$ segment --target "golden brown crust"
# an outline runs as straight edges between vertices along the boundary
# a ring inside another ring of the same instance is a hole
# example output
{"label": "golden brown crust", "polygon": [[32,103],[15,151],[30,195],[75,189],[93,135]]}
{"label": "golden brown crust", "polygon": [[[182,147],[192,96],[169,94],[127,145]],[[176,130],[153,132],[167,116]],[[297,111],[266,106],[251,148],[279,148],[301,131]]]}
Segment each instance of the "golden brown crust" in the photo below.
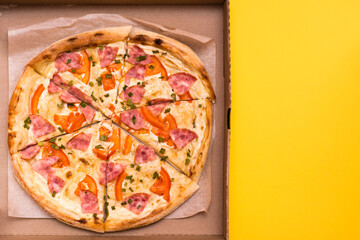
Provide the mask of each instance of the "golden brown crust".
{"label": "golden brown crust", "polygon": [[30,61],[27,65],[31,66],[36,69],[37,64],[42,61],[54,61],[57,55],[63,52],[70,51],[78,51],[87,48],[119,41],[123,41],[127,39],[131,31],[132,26],[126,26],[122,27],[117,27],[101,29],[94,30],[74,35],[58,41],[53,44],[49,47],[44,50]]}
{"label": "golden brown crust", "polygon": [[181,192],[181,196],[176,198],[176,199],[171,201],[171,203],[162,208],[158,209],[154,209],[150,214],[150,215],[145,218],[132,220],[133,221],[121,222],[122,223],[116,222],[105,222],[105,232],[119,231],[127,229],[135,228],[145,226],[158,221],[171,213],[175,210],[184,202],[189,198],[197,191],[199,187],[195,182],[191,182],[191,184],[184,189],[185,190]]}
{"label": "golden brown crust", "polygon": [[200,146],[200,149],[202,149],[199,153],[196,159],[196,162],[189,170],[188,176],[194,181],[197,183],[199,180],[203,169],[205,165],[211,140],[212,126],[213,117],[212,110],[212,104],[210,100],[206,98],[205,102],[206,106],[206,121],[207,125],[205,126],[206,130],[204,133],[204,137],[202,142]]}
{"label": "golden brown crust", "polygon": [[54,217],[63,222],[72,226],[102,233],[104,230],[104,226],[101,218],[97,222],[93,221],[89,222],[88,220],[79,218],[80,219],[75,219],[74,214],[57,205],[54,201],[51,201],[44,196],[41,191],[38,191],[29,185],[29,179],[24,179],[24,174],[20,173],[22,172],[20,165],[22,160],[20,158],[19,153],[14,153],[16,154],[11,154],[12,161],[12,165],[14,170],[15,177],[19,183],[34,200],[47,212]]}
{"label": "golden brown crust", "polygon": [[200,73],[201,79],[200,79],[205,87],[207,93],[209,98],[215,103],[216,99],[214,91],[208,74],[203,64],[196,54],[194,53],[192,49],[185,45],[173,39],[157,33],[141,30],[135,30],[131,35],[129,41],[136,44],[148,45],[163,49],[171,53],[179,59],[180,59],[187,65],[192,69]]}

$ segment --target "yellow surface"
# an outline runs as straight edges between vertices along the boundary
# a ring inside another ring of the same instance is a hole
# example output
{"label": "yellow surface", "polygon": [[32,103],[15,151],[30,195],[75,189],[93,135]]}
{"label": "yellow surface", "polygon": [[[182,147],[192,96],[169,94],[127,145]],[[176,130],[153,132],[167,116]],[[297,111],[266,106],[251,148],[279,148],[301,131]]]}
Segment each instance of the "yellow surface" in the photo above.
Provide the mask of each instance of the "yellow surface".
{"label": "yellow surface", "polygon": [[232,115],[232,132],[230,174],[230,239],[303,239],[360,239],[360,1],[338,0],[236,0],[231,0]]}

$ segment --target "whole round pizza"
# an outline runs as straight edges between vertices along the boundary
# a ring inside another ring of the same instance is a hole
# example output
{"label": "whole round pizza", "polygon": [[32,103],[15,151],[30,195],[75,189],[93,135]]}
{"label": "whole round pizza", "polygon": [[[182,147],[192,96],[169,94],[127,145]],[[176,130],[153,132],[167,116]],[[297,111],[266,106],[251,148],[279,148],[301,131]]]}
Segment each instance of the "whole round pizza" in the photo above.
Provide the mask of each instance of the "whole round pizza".
{"label": "whole round pizza", "polygon": [[197,191],[197,184],[206,160],[212,132],[212,105],[215,101],[215,95],[206,70],[197,55],[187,46],[171,38],[152,32],[140,30],[133,30],[130,26],[89,31],[60,40],[41,52],[27,64],[10,100],[8,122],[8,143],[15,175],[20,184],[39,205],[57,219],[73,226],[99,232],[116,231],[143,226],[159,220],[173,211]]}

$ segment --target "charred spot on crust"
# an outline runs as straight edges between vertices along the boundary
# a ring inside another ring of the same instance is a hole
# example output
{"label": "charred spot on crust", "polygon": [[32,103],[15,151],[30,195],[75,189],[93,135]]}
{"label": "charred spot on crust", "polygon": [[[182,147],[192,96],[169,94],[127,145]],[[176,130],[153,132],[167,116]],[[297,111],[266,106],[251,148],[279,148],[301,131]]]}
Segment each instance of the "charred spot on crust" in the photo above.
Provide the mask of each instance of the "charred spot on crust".
{"label": "charred spot on crust", "polygon": [[155,41],[155,44],[160,45],[161,45],[163,41],[160,39],[155,39],[154,43]]}
{"label": "charred spot on crust", "polygon": [[99,33],[95,33],[94,36],[95,37],[103,36],[104,34],[101,32],[97,32]]}
{"label": "charred spot on crust", "polygon": [[79,223],[86,224],[87,223],[86,219],[82,218],[79,220],[78,221]]}
{"label": "charred spot on crust", "polygon": [[147,39],[146,38],[144,35],[140,34],[141,35],[137,35],[133,37],[134,41],[137,42],[143,43],[146,42]]}
{"label": "charred spot on crust", "polygon": [[76,37],[72,37],[74,38],[70,38],[66,41],[71,42],[72,42],[76,40],[78,38]]}
{"label": "charred spot on crust", "polygon": [[72,176],[72,172],[70,171],[69,170],[66,174],[66,177],[69,178]]}
{"label": "charred spot on crust", "polygon": [[50,59],[51,57],[51,55],[47,54],[46,54],[41,57],[44,59]]}
{"label": "charred spot on crust", "polygon": [[79,158],[79,159],[83,164],[88,165],[89,165],[89,162],[83,158]]}

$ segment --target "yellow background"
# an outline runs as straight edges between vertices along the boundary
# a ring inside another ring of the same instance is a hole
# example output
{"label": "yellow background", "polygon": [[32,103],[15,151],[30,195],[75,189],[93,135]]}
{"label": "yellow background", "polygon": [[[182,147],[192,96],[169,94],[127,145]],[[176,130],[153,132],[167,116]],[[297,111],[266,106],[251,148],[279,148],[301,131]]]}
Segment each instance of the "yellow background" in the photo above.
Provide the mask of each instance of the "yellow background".
{"label": "yellow background", "polygon": [[360,1],[338,0],[231,0],[232,114],[230,177],[230,239],[360,239]]}

